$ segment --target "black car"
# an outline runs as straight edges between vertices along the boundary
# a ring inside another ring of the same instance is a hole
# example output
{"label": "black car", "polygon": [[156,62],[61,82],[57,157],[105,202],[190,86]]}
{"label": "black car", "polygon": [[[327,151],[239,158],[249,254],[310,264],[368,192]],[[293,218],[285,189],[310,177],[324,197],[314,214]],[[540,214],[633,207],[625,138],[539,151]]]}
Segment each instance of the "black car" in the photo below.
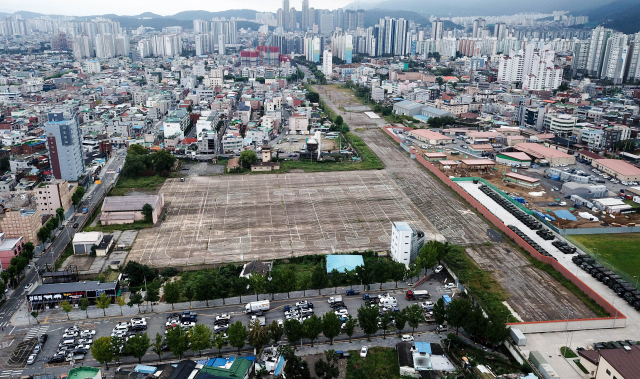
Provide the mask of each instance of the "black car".
{"label": "black car", "polygon": [[230,321],[231,320],[222,319],[220,320],[218,320],[214,321],[214,325],[229,325]]}
{"label": "black car", "polygon": [[73,226],[73,228],[78,228],[79,224],[80,223],[74,223]]}
{"label": "black car", "polygon": [[65,356],[63,355],[55,355],[48,359],[48,363],[60,363],[65,361]]}
{"label": "black car", "polygon": [[47,340],[48,339],[48,335],[46,334],[42,334],[39,338],[39,340],[40,344],[44,345],[44,344]]}
{"label": "black car", "polygon": [[130,327],[129,330],[134,332],[137,331],[143,331],[147,329],[148,328],[144,325],[134,325]]}
{"label": "black car", "polygon": [[84,354],[86,355],[89,351],[88,349],[82,348],[78,348],[72,351],[74,352],[72,353],[77,354]]}

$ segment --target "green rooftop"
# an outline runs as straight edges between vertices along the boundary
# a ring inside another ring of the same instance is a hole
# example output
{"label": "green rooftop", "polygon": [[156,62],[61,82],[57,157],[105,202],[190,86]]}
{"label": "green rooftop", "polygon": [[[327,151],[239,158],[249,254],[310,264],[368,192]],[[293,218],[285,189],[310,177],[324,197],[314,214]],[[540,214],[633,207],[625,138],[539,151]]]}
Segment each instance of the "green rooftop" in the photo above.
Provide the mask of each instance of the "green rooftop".
{"label": "green rooftop", "polygon": [[80,379],[93,378],[97,377],[100,373],[100,368],[90,367],[80,367],[72,369],[69,372],[67,379]]}
{"label": "green rooftop", "polygon": [[253,361],[243,358],[236,358],[231,366],[227,369],[220,367],[216,367],[206,366],[201,369],[201,371],[217,377],[234,379],[237,378],[245,378],[247,371],[252,367]]}

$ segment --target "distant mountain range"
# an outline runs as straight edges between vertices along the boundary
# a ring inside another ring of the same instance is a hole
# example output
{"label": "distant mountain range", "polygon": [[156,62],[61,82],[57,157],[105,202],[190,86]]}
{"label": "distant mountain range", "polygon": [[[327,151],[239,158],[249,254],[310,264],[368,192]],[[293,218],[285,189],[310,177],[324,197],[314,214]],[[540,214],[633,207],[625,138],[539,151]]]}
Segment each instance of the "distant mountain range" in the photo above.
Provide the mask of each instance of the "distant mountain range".
{"label": "distant mountain range", "polygon": [[585,14],[589,16],[589,22],[596,22],[606,27],[614,29],[622,32],[628,34],[636,33],[640,32],[640,1],[636,0],[617,0],[603,7],[594,8]]}
{"label": "distant mountain range", "polygon": [[486,16],[507,15],[525,12],[533,12],[550,13],[554,11],[582,11],[606,5],[616,0],[488,0],[390,0],[376,1],[358,0],[344,7],[347,9],[383,9],[413,11],[428,17],[432,15],[439,16]]}

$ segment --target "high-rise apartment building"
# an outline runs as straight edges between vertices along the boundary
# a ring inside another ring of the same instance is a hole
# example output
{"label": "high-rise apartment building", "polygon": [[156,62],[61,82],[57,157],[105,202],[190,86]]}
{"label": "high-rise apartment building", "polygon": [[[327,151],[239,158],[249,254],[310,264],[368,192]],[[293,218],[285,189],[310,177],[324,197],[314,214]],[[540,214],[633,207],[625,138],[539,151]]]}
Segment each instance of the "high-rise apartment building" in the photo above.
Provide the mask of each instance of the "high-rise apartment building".
{"label": "high-rise apartment building", "polygon": [[326,77],[330,77],[332,74],[332,58],[333,56],[331,51],[329,50],[324,50],[323,55],[323,70],[322,68],[323,73]]}
{"label": "high-rise apartment building", "polygon": [[301,31],[306,32],[310,25],[309,22],[309,0],[303,0],[302,3],[301,25]]}
{"label": "high-rise apartment building", "polygon": [[521,49],[518,53],[513,52],[507,57],[502,58],[499,62],[498,75],[498,82],[503,83],[510,83],[521,82],[523,90],[550,90],[557,89],[561,83],[563,70],[554,64],[555,52],[551,50],[549,45],[545,45],[539,50],[536,44],[530,44],[525,47],[524,53]]}
{"label": "high-rise apartment building", "polygon": [[297,23],[296,21],[297,17],[297,13],[295,8],[293,7],[291,7],[289,11],[289,19],[290,30],[293,31],[297,29]]}
{"label": "high-rise apartment building", "polygon": [[283,27],[283,30],[287,31],[291,30],[289,12],[290,8],[289,4],[289,0],[283,0],[282,3],[282,22],[281,26]]}
{"label": "high-rise apartment building", "polygon": [[485,28],[486,30],[486,20],[482,18],[479,18],[473,21],[473,25],[472,38],[482,38],[483,32]]}
{"label": "high-rise apartment building", "polygon": [[591,76],[600,77],[602,71],[604,60],[604,56],[608,40],[613,32],[611,29],[606,29],[602,26],[598,26],[593,31],[590,40],[589,49],[585,71]]}
{"label": "high-rise apartment building", "polygon": [[83,157],[82,140],[81,134],[78,122],[78,116],[76,110],[69,107],[59,107],[51,110],[48,114],[48,121],[44,124],[45,137],[47,141],[51,167],[55,178],[70,181],[76,181],[85,173],[85,166]]}
{"label": "high-rise apartment building", "polygon": [[603,61],[603,65],[601,78],[611,80],[617,84],[622,83],[624,76],[624,72],[626,68],[629,50],[628,41],[628,36],[623,33],[613,33],[607,41]]}
{"label": "high-rise apartment building", "polygon": [[500,41],[504,39],[508,35],[508,31],[507,27],[505,23],[499,22],[494,25],[494,37],[496,37],[498,41]]}
{"label": "high-rise apartment building", "polygon": [[432,22],[431,39],[435,40],[439,40],[443,38],[444,24],[444,22],[438,19]]}
{"label": "high-rise apartment building", "polygon": [[334,30],[334,16],[330,13],[325,13],[320,16],[320,33],[323,34],[329,34],[333,32]]}
{"label": "high-rise apartment building", "polygon": [[365,26],[365,10],[363,9],[358,9],[357,12],[357,18],[356,27],[359,28],[364,28]]}

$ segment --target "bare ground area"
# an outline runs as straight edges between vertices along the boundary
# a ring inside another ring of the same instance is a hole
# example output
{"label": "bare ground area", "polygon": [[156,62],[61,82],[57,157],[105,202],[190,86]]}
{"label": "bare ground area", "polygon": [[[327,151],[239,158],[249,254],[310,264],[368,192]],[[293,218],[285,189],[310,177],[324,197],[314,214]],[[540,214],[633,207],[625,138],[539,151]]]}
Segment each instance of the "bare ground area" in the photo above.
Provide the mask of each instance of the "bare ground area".
{"label": "bare ground area", "polygon": [[167,216],[159,227],[141,230],[127,259],[156,267],[198,265],[273,259],[304,255],[368,250],[385,251],[389,249],[391,238],[391,222],[406,221],[425,232],[427,239],[445,239],[413,205],[383,170],[366,171],[307,173],[201,177],[188,177],[185,182],[170,178],[160,190],[168,204]]}
{"label": "bare ground area", "polygon": [[507,292],[510,296],[507,302],[525,322],[556,320],[565,319],[569,314],[571,319],[596,318],[596,314],[592,311],[569,291],[548,274],[536,268],[520,253],[500,244],[495,244],[490,247],[473,247],[466,250],[473,260],[484,270],[490,272]]}

